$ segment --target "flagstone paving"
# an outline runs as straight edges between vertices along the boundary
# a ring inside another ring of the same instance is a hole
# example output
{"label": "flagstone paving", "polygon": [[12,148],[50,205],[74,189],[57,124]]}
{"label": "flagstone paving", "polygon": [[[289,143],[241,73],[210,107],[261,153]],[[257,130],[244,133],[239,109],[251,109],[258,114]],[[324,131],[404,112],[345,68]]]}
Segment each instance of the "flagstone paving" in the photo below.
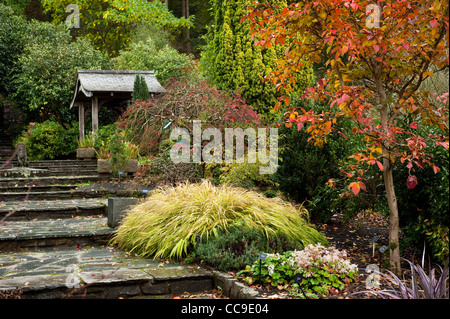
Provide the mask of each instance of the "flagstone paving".
{"label": "flagstone paving", "polygon": [[49,202],[50,201],[35,200],[37,201],[16,201],[0,202],[0,212],[10,211],[12,209],[16,209],[21,211],[32,210],[39,208],[44,208],[47,210],[57,210],[62,209],[68,207],[77,207],[81,208],[86,207],[90,207],[92,204],[97,205],[104,207],[107,205],[107,199],[103,198],[94,198],[90,199],[81,199],[61,200],[57,200]]}
{"label": "flagstone paving", "polygon": [[195,291],[212,288],[213,282],[211,273],[201,268],[195,267],[153,259],[138,258],[115,248],[107,246],[68,247],[48,248],[36,250],[25,250],[18,252],[0,254],[0,291],[11,291],[20,288],[22,292],[31,294],[35,293],[37,298],[44,298],[50,295],[54,297],[62,297],[74,291],[81,286],[99,296],[114,298],[147,295],[151,296],[183,293],[185,291]]}
{"label": "flagstone paving", "polygon": [[68,217],[74,214],[79,215],[83,213],[86,214],[97,214],[104,213],[108,201],[107,198],[89,198],[84,199],[54,200],[10,201],[0,202],[0,219],[6,215],[14,211],[8,218],[8,220],[13,220],[17,218],[23,219],[48,218],[46,219]]}
{"label": "flagstone paving", "polygon": [[19,240],[43,238],[62,237],[68,237],[92,235],[106,235],[111,234],[114,230],[107,226],[107,217],[75,217],[68,219],[43,220],[35,221],[10,221],[0,226],[0,242],[3,240]]}

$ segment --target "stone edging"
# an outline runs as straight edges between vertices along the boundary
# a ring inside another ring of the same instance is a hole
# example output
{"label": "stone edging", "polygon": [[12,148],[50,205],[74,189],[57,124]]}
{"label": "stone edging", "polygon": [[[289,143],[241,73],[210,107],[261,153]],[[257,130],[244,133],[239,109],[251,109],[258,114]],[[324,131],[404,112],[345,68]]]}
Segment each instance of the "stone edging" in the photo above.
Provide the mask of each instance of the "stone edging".
{"label": "stone edging", "polygon": [[240,282],[232,276],[227,273],[214,270],[212,271],[214,283],[214,286],[219,286],[222,290],[224,295],[232,299],[259,299],[259,294],[256,290],[245,285]]}

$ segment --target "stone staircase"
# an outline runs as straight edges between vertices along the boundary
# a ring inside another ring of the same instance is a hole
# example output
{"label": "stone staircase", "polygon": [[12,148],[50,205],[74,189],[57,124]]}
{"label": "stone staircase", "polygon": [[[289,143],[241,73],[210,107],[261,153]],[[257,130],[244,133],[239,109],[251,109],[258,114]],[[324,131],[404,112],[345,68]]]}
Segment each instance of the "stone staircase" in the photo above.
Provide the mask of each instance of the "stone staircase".
{"label": "stone staircase", "polygon": [[14,149],[12,145],[12,141],[10,137],[4,134],[0,131],[0,163],[4,163],[6,161],[11,157],[14,152]]}
{"label": "stone staircase", "polygon": [[95,160],[86,161],[72,160],[65,160],[63,161],[42,161],[34,162],[30,161],[28,168],[16,168],[14,167],[0,173],[0,190],[0,201],[12,201],[23,200],[27,195],[29,200],[43,200],[72,199],[86,197],[94,197],[98,194],[80,193],[76,191],[79,185],[97,182],[99,179]]}
{"label": "stone staircase", "polygon": [[87,190],[81,186],[99,182],[96,161],[68,160],[30,162],[29,168],[17,168],[14,159],[9,167],[4,165],[14,151],[8,139],[0,134],[0,297],[17,296],[24,298],[137,298],[151,298],[157,296],[164,296],[170,298],[173,294],[202,291],[213,287],[213,277],[210,272],[184,265],[149,259],[143,259],[132,256],[108,244],[114,232],[113,228],[108,227],[107,213],[108,193]]}

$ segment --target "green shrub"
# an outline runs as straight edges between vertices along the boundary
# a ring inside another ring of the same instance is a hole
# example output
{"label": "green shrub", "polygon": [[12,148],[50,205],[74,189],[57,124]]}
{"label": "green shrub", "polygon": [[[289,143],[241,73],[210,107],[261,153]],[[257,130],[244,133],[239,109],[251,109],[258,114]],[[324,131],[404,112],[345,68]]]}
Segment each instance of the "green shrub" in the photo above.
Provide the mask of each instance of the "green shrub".
{"label": "green shrub", "polygon": [[[252,189],[257,186],[265,187],[269,186],[274,186],[278,185],[271,180],[269,175],[265,174],[264,175],[259,173],[260,167],[263,165],[258,162],[256,163],[246,163],[238,163],[222,164],[221,171],[219,178],[219,183],[225,183],[230,184],[234,186],[241,187],[248,189]],[[248,156],[246,153],[244,156]]]}
{"label": "green shrub", "polygon": [[72,98],[75,84],[76,73],[78,69],[107,69],[109,65],[109,60],[93,47],[89,40],[78,38],[73,42],[69,31],[65,25],[59,25],[31,20],[27,26],[27,32],[22,35],[26,43],[14,66],[14,71],[17,75],[12,78],[13,92],[12,97],[17,106],[26,112],[29,117],[36,118],[40,121],[55,118],[61,123],[69,123],[76,118],[74,111],[69,109],[69,105]]}
{"label": "green shrub", "polygon": [[326,238],[301,218],[299,210],[290,204],[277,198],[266,198],[258,193],[228,186],[216,187],[207,182],[199,184],[183,184],[176,187],[159,188],[151,193],[144,202],[136,206],[129,211],[116,232],[113,242],[120,247],[143,256],[150,256],[166,258],[182,258],[196,245],[196,237],[200,236],[201,241],[207,241],[217,236],[222,231],[228,231],[234,226],[244,223],[248,226],[263,233],[269,241],[281,234],[300,247],[318,242],[325,243]]}
{"label": "green shrub", "polygon": [[[225,3],[221,0],[213,0],[211,4],[211,13],[214,18],[214,24],[209,28],[208,41],[203,50],[200,62],[201,67],[210,81],[221,88],[232,90],[239,90],[249,104],[254,105],[259,114],[271,122],[274,118],[273,108],[280,94],[268,77],[277,70],[277,60],[283,56],[286,48],[293,44],[292,39],[287,39],[284,45],[274,45],[263,50],[259,47],[253,45],[254,41],[251,35],[251,23],[247,21],[241,21],[241,17],[247,13],[252,1],[247,0],[230,3]],[[306,66],[296,72],[296,83],[292,89],[302,94],[305,89],[313,83],[313,69]],[[272,5],[286,6],[287,0],[270,0],[265,2]]]}
{"label": "green shrub", "polygon": [[106,145],[110,143],[111,137],[115,135],[117,131],[118,122],[115,122],[115,123],[107,125],[101,126],[95,134],[94,148],[99,149],[102,145]]}
{"label": "green shrub", "polygon": [[327,143],[321,148],[308,144],[308,135],[304,130],[298,131],[294,128],[286,128],[284,127],[280,129],[280,140],[279,144],[280,154],[279,168],[273,177],[274,181],[279,184],[279,188],[283,192],[291,199],[297,202],[302,203],[306,201],[307,208],[313,219],[324,222],[328,221],[331,216],[340,207],[331,207],[330,203],[338,204],[338,192],[331,189],[325,186],[326,182],[331,178],[335,178],[340,176],[340,161],[345,158],[346,148],[345,143],[333,138],[329,138]]}
{"label": "green shrub", "polygon": [[61,124],[49,120],[42,123],[34,124],[30,134],[27,139],[27,132],[24,132],[15,142],[15,144],[22,141],[26,143],[28,159],[36,161],[39,160],[45,160],[61,158],[75,153],[78,145],[78,127],[74,124],[72,128],[66,130]]}
{"label": "green shrub", "polygon": [[[299,131],[294,127],[289,128],[283,127],[279,130],[280,137],[279,141],[280,157],[278,170],[272,179],[280,185],[279,189],[296,202],[303,203],[310,214],[312,219],[321,222],[328,222],[332,215],[337,212],[344,212],[349,216],[374,205],[377,197],[373,189],[377,188],[377,173],[374,168],[369,168],[374,179],[366,184],[368,191],[362,192],[356,197],[345,197],[339,196],[347,191],[348,184],[344,181],[341,169],[345,164],[349,156],[363,147],[362,138],[350,133],[349,122],[338,120],[336,128],[345,133],[346,138],[334,133],[326,137],[327,142],[321,147],[311,145],[308,140],[310,136],[305,129]],[[306,101],[294,96],[290,105],[307,110],[313,110],[318,113],[331,110],[327,101]],[[335,189],[325,185],[329,179],[340,180]]]}
{"label": "green shrub", "polygon": [[223,271],[242,269],[247,265],[252,265],[257,259],[260,253],[271,251],[272,252],[282,252],[296,248],[294,243],[292,243],[281,234],[277,235],[273,240],[268,240],[261,231],[245,227],[245,225],[241,225],[232,229],[228,232],[220,232],[217,237],[211,239],[206,242],[199,243],[195,249],[194,256],[203,261]]}
{"label": "green shrub", "polygon": [[16,64],[25,44],[23,37],[21,35],[25,34],[27,22],[23,17],[16,16],[11,7],[0,4],[0,94],[9,93],[13,91],[13,87],[11,79],[12,77],[17,75],[17,72],[14,68],[15,63]]}
{"label": "green shrub", "polygon": [[[431,145],[426,148],[433,158],[433,163],[442,169],[436,175],[432,168],[427,166],[423,169],[416,167],[412,167],[411,174],[416,176],[418,180],[417,186],[413,189],[409,189],[406,185],[406,181],[409,175],[409,170],[400,163],[395,163],[394,174],[394,179],[399,212],[400,226],[405,234],[403,243],[407,246],[411,246],[422,251],[425,242],[428,247],[426,251],[437,262],[444,264],[449,255],[449,151],[440,146]],[[382,210],[387,211],[387,204],[383,200],[379,205]]]}
{"label": "green shrub", "polygon": [[120,55],[114,59],[115,68],[125,70],[150,70],[154,71],[157,78],[161,84],[165,84],[171,77],[179,78],[192,72],[193,64],[189,55],[181,54],[175,49],[167,45],[162,49],[158,49],[153,40],[150,38],[146,41],[142,41],[130,44],[128,50],[121,51]]}

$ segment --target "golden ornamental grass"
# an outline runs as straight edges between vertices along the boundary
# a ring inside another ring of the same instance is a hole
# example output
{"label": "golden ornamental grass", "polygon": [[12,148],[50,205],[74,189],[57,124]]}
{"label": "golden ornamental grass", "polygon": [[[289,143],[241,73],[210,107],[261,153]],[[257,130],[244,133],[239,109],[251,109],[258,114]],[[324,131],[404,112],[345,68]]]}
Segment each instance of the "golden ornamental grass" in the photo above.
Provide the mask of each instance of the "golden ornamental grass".
{"label": "golden ornamental grass", "polygon": [[309,244],[321,243],[326,244],[326,238],[302,219],[299,210],[289,203],[277,198],[267,198],[259,193],[225,185],[217,187],[208,182],[196,184],[184,184],[174,187],[160,188],[151,192],[146,200],[129,211],[116,232],[112,242],[122,248],[143,256],[152,256],[156,258],[181,258],[188,253],[188,249],[194,247],[197,234],[204,240],[217,236],[219,230],[227,230],[232,226],[244,222],[246,227],[257,229],[264,232],[267,238],[271,239],[281,234],[298,243],[299,249]]}

